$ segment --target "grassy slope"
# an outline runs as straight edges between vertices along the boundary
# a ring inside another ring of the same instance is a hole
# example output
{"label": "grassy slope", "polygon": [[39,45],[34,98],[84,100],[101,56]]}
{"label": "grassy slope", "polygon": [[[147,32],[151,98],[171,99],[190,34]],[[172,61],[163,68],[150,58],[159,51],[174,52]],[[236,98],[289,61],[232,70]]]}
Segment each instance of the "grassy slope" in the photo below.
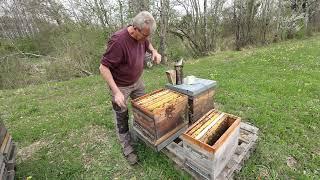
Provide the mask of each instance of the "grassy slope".
{"label": "grassy slope", "polygon": [[[255,153],[247,162],[242,171],[236,176],[243,179],[262,177],[269,178],[307,177],[318,179],[320,175],[320,143],[319,139],[320,113],[320,35],[311,39],[274,44],[263,48],[246,50],[241,52],[223,52],[187,63],[184,70],[186,75],[195,75],[199,77],[217,80],[219,85],[215,99],[219,109],[237,115],[259,127],[261,131],[259,138],[259,144]],[[108,100],[109,95],[101,78],[97,76],[70,81],[44,84],[21,89],[6,91],[0,91],[0,114],[21,149],[31,144],[34,149],[31,157],[19,157],[17,178],[32,176],[36,179],[104,178],[139,179],[187,179],[191,177],[185,173],[174,169],[174,164],[163,155],[155,153],[141,143],[137,145],[140,164],[134,167],[130,167],[120,153],[120,147],[117,143],[112,116],[111,106]],[[163,87],[166,82],[164,72],[168,67],[158,67],[145,71],[144,77],[148,92]],[[288,158],[294,159],[290,168],[287,164]],[[37,150],[35,141],[43,145]]]}

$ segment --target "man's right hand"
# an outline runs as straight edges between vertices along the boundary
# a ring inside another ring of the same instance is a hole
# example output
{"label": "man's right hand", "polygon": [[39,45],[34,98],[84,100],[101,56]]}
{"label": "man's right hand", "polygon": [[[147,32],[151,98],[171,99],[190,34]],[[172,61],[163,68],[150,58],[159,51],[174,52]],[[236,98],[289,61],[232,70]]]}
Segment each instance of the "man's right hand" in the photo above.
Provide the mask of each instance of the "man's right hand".
{"label": "man's right hand", "polygon": [[125,108],[126,107],[124,95],[120,92],[122,91],[118,91],[118,92],[114,94],[114,100],[117,105],[122,108]]}

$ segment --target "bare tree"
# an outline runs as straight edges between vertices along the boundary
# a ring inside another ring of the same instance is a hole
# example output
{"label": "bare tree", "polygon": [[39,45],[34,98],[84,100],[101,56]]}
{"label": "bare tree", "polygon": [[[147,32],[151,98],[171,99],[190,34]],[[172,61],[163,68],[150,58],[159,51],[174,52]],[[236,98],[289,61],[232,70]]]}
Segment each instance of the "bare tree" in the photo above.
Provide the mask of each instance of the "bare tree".
{"label": "bare tree", "polygon": [[124,4],[122,0],[118,0],[120,17],[121,27],[125,26],[124,25],[124,9],[123,11],[124,7]]}
{"label": "bare tree", "polygon": [[240,28],[241,24],[241,20],[242,8],[238,8],[242,6],[240,4],[239,6],[239,1],[235,0],[233,2],[233,14],[234,28],[235,40],[235,44],[236,50],[240,50],[241,46],[241,39],[240,34],[241,36],[241,30]]}
{"label": "bare tree", "polygon": [[150,9],[150,1],[148,0],[128,0],[129,8],[129,15],[128,13],[129,17],[127,18],[131,18],[133,17],[138,13],[142,11],[149,11]]}
{"label": "bare tree", "polygon": [[160,0],[160,4],[161,8],[160,13],[160,45],[159,52],[162,56],[162,63],[165,64],[167,63],[167,37],[168,19],[168,12],[170,7],[169,2],[169,0]]}
{"label": "bare tree", "polygon": [[204,11],[203,15],[204,29],[204,48],[205,54],[208,50],[208,31],[207,16],[208,16],[207,11],[207,0],[204,0],[204,7],[203,5]]}

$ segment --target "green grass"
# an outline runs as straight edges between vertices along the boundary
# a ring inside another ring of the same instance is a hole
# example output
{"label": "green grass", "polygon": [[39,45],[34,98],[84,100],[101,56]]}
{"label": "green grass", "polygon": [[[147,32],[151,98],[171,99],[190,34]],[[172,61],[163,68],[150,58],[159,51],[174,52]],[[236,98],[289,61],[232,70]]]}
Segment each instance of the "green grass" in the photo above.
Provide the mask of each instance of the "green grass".
{"label": "green grass", "polygon": [[[218,84],[215,99],[219,109],[236,115],[260,128],[259,142],[256,150],[236,177],[240,179],[256,179],[260,177],[264,179],[320,179],[320,143],[319,139],[320,101],[320,36],[316,36],[309,39],[301,40],[295,40],[271,45],[266,47],[235,52],[230,51],[218,53],[212,56],[190,61],[186,64],[184,69],[185,75],[193,75],[204,78],[217,80]],[[121,155],[120,146],[117,142],[109,99],[110,94],[107,90],[104,81],[98,76],[89,77],[70,81],[32,86],[22,89],[0,91],[0,117],[5,123],[20,148],[29,147],[33,148],[28,157],[18,156],[17,179],[30,176],[34,179],[96,179],[191,179],[188,174],[175,168],[174,163],[160,153],[156,153],[141,143],[136,146],[140,160],[139,165],[131,167]],[[144,79],[148,92],[164,87],[166,80],[164,71],[171,67],[159,66],[144,72]],[[294,159],[292,165],[287,165],[288,158]],[[37,143],[43,144],[37,147]]]}

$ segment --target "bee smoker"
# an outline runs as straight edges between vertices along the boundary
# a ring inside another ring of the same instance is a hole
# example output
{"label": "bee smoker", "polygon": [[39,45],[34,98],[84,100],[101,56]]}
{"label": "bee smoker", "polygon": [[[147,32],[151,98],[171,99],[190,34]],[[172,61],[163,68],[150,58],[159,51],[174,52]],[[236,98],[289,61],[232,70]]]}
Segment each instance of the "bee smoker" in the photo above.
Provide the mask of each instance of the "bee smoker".
{"label": "bee smoker", "polygon": [[183,84],[183,59],[180,59],[177,63],[176,62],[174,66],[176,73],[176,84],[178,85]]}

